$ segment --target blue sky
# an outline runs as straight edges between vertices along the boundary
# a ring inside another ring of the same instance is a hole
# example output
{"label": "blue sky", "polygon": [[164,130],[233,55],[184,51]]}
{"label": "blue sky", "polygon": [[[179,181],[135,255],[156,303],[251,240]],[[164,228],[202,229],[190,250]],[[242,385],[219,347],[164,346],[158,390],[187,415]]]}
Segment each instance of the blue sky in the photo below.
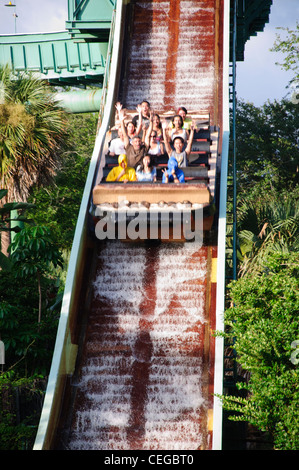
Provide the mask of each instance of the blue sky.
{"label": "blue sky", "polygon": [[250,38],[245,47],[245,61],[237,63],[237,96],[258,106],[263,105],[268,99],[272,101],[275,99],[279,100],[286,96],[291,91],[285,88],[293,77],[292,74],[281,69],[282,68],[274,63],[278,62],[282,63],[284,55],[273,52],[269,52],[270,48],[273,46],[277,32],[283,37],[287,36],[285,32],[277,29],[277,27],[288,27],[295,30],[296,24],[296,20],[299,21],[299,0],[273,0],[269,21],[265,26],[264,31],[257,34],[257,36]]}
{"label": "blue sky", "polygon": [[[263,105],[267,100],[282,99],[289,91],[285,88],[292,76],[274,63],[282,60],[282,55],[269,51],[275,40],[278,26],[294,28],[299,20],[299,0],[273,0],[269,22],[265,27],[263,32],[258,33],[256,37],[252,37],[246,44],[244,62],[237,62],[237,96],[258,106]],[[15,0],[17,17],[16,23],[17,33],[60,31],[65,29],[65,22],[67,18],[67,0]],[[15,26],[13,14],[15,8],[3,6],[9,1],[0,0],[0,34],[13,34]]]}

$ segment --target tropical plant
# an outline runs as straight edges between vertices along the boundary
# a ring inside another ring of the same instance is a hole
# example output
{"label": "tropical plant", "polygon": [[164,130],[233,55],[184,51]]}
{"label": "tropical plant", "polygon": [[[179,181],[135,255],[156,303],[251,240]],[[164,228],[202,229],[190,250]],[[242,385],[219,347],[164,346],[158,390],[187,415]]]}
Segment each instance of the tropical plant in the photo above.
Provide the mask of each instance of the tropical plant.
{"label": "tropical plant", "polygon": [[6,371],[14,371],[24,377],[48,373],[56,332],[58,316],[55,306],[59,287],[57,283],[58,279],[53,267],[61,264],[61,257],[59,251],[53,243],[50,230],[41,226],[27,226],[18,233],[10,247],[11,255],[7,260],[7,265],[0,272],[0,328],[1,338],[5,345],[5,359]]}
{"label": "tropical plant", "polygon": [[55,241],[61,249],[70,252],[75,228],[83,192],[86,180],[90,158],[92,154],[97,124],[97,115],[90,113],[85,114],[73,115],[68,116],[69,135],[65,143],[67,150],[62,153],[61,160],[58,170],[53,183],[45,188],[33,187],[28,201],[36,204],[36,209],[34,213],[34,219],[37,224],[47,225],[51,230]]}
{"label": "tropical plant", "polygon": [[298,106],[286,100],[279,102],[267,103],[259,108],[250,103],[246,103],[238,99],[236,118],[237,148],[237,164],[238,198],[250,197],[254,201],[271,193],[292,189],[298,183],[298,170],[299,152],[298,143],[299,121]]}
{"label": "tropical plant", "polygon": [[[4,202],[26,202],[30,189],[34,184],[41,185],[50,181],[54,175],[59,157],[59,150],[63,142],[66,128],[65,114],[55,101],[48,85],[43,81],[31,75],[22,74],[18,76],[12,75],[11,71],[8,66],[0,66],[0,187],[8,189]],[[9,240],[5,238],[3,252],[7,251]]]}
{"label": "tropical plant", "polygon": [[261,205],[243,200],[238,211],[238,257],[240,264],[239,275],[242,276],[246,273],[258,272],[262,269],[263,263],[263,259],[269,252],[276,252],[287,253],[293,251],[297,251],[299,246],[299,233],[298,229],[299,217],[299,212],[298,201],[295,197],[295,191],[293,193],[279,199],[273,198]]}
{"label": "tropical plant", "polygon": [[[26,203],[20,202],[18,203],[14,202],[2,204],[1,201],[2,198],[6,197],[7,193],[7,189],[0,189],[0,237],[2,236],[2,232],[18,232],[21,230],[21,226],[25,223],[32,223],[31,219],[24,215],[24,212],[36,207],[31,203]],[[0,268],[5,267],[9,263],[5,254],[0,251]]]}
{"label": "tropical plant", "polygon": [[2,187],[8,188],[8,201],[26,201],[31,186],[35,183],[40,184],[49,181],[54,176],[58,158],[58,151],[63,141],[66,125],[65,113],[56,103],[48,85],[43,81],[31,75],[12,76],[11,72],[8,67],[0,67],[1,94],[0,115],[0,179]]}
{"label": "tropical plant", "polygon": [[[31,449],[33,445],[39,420],[42,403],[44,384],[44,380],[38,376],[27,378],[17,378],[15,372],[12,371],[0,374],[0,413],[1,417],[0,424],[0,451],[15,450],[24,450]],[[22,409],[19,408],[22,403]]]}
{"label": "tropical plant", "polygon": [[9,248],[11,255],[10,260],[16,271],[16,276],[24,278],[36,276],[37,280],[39,297],[38,320],[39,324],[41,320],[42,304],[42,299],[41,278],[45,272],[49,271],[50,265],[63,267],[62,257],[58,249],[52,242],[50,230],[44,226],[26,226],[21,232],[17,233],[14,240]]}
{"label": "tropical plant", "polygon": [[281,450],[299,450],[299,426],[298,413],[299,387],[297,362],[293,360],[294,344],[299,343],[298,331],[299,291],[298,279],[299,269],[297,253],[284,254],[280,253],[272,254],[263,258],[263,268],[260,274],[247,274],[241,279],[231,284],[230,289],[232,307],[226,310],[225,314],[226,334],[236,352],[238,362],[247,373],[248,380],[244,380],[237,383],[237,387],[244,395],[222,396],[224,408],[232,412],[230,419],[237,421],[247,421],[260,430],[270,433],[273,439],[274,447]]}

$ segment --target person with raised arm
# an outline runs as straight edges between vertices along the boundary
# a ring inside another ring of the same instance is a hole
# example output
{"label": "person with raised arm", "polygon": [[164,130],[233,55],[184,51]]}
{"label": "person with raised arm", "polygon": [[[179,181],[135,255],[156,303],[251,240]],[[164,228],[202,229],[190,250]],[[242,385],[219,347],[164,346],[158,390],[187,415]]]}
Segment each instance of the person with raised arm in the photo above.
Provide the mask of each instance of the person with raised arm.
{"label": "person with raised arm", "polygon": [[159,141],[163,140],[163,135],[161,121],[159,114],[155,113],[153,115],[153,131],[156,131],[156,135],[157,141]]}
{"label": "person with raised arm", "polygon": [[182,116],[178,115],[175,115],[172,120],[172,128],[170,131],[170,140],[173,142],[176,136],[177,137],[178,136],[184,139],[186,143],[189,137],[189,132],[184,128],[183,127],[184,122]]}
{"label": "person with raised arm", "polygon": [[119,107],[118,112],[119,110],[119,118],[122,131],[124,135],[125,151],[127,156],[128,166],[136,169],[141,162],[144,156],[148,153],[149,143],[149,138],[152,128],[152,115],[151,113],[150,123],[145,135],[145,139],[144,143],[139,136],[135,135],[130,141],[124,122],[125,118],[125,114],[123,109]]}
{"label": "person with raised arm", "polygon": [[[132,120],[136,127],[141,126],[145,124],[147,128],[150,123],[151,112],[150,108],[150,104],[148,101],[144,100],[137,106],[138,115],[135,115]],[[141,114],[139,111],[140,108]]]}
{"label": "person with raised arm", "polygon": [[[132,120],[126,123],[125,126],[130,140],[132,139],[134,135],[139,135],[141,131],[142,127],[142,116],[141,118],[142,109],[140,105],[139,104],[136,108],[140,119],[139,120],[138,126],[136,126],[136,125]],[[115,105],[116,111],[117,109],[117,114],[116,121],[120,122],[119,115],[120,111],[124,108],[122,108],[122,104],[118,101]]]}
{"label": "person with raised arm", "polygon": [[183,138],[179,136],[174,137],[173,144],[174,148],[172,148],[166,134],[167,122],[163,122],[162,125],[164,141],[165,146],[167,154],[168,154],[169,158],[174,157],[177,161],[179,167],[184,167],[188,166],[188,161],[191,151],[194,134],[194,123],[192,122],[190,133],[186,148],[184,149],[185,142]]}

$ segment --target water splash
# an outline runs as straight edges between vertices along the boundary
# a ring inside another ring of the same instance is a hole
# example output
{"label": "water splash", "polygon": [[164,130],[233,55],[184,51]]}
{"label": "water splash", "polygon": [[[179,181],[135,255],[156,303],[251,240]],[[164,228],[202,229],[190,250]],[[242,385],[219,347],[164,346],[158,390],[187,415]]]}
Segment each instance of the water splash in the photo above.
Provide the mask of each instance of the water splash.
{"label": "water splash", "polygon": [[[94,295],[100,303],[91,316],[90,332],[87,339],[87,359],[82,367],[78,387],[80,406],[77,410],[68,447],[72,449],[185,449],[197,449],[203,444],[203,422],[206,404],[203,392],[202,373],[202,330],[204,323],[206,260],[203,249],[199,254],[195,244],[164,245],[158,249],[155,264],[156,270],[153,285],[148,278],[147,283],[156,293],[145,300],[147,308],[141,307],[149,291],[145,289],[144,270],[146,265],[150,266],[146,246],[132,246],[117,241],[108,243],[100,254],[99,263],[101,267],[94,283]],[[142,398],[144,404],[133,420],[134,412],[132,396],[139,391],[137,366],[143,372],[148,368],[147,376],[143,385]],[[136,346],[141,337],[141,349]],[[139,417],[143,424],[137,427]]]}

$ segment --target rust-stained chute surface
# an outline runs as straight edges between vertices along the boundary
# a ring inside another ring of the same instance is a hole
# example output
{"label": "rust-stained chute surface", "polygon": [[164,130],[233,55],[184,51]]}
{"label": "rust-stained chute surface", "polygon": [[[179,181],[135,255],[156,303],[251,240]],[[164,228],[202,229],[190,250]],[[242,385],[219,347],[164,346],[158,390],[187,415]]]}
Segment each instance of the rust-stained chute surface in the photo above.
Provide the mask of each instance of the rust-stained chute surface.
{"label": "rust-stained chute surface", "polygon": [[70,342],[78,346],[76,366],[63,383],[63,399],[57,412],[55,430],[49,426],[47,446],[52,449],[79,450],[212,450],[216,417],[214,410],[215,374],[215,343],[218,239],[219,181],[223,138],[223,60],[224,0],[193,0],[145,1],[125,2],[123,45],[119,71],[119,84],[115,98],[127,109],[129,118],[136,113],[136,105],[145,99],[160,116],[169,120],[181,105],[188,109],[188,116],[196,121],[197,128],[188,166],[185,170],[186,184],[163,185],[161,180],[152,184],[126,183],[105,183],[105,177],[115,163],[106,156],[109,142],[116,132],[114,115],[107,133],[92,192],[93,220],[97,224],[96,212],[122,195],[135,204],[148,203],[141,210],[162,212],[161,199],[165,206],[188,204],[194,221],[199,206],[203,212],[203,241],[186,239],[152,240],[86,239],[84,263],[78,275],[81,279],[74,304],[78,305],[71,329]]}

